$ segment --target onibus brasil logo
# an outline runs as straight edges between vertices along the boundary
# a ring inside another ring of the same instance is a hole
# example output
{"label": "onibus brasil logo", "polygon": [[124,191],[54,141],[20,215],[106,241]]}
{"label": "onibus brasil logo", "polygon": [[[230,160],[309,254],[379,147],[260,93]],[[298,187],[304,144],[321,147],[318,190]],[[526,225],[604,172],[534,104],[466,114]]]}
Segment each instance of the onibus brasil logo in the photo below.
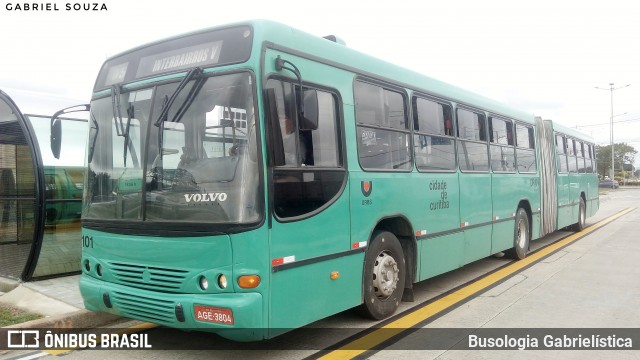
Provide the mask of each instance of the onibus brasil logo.
{"label": "onibus brasil logo", "polygon": [[128,334],[106,333],[97,334],[93,333],[71,333],[66,330],[61,330],[7,330],[7,345],[6,349],[69,349],[84,348],[107,349],[148,349],[153,347],[149,342],[148,334],[144,333],[132,333]]}

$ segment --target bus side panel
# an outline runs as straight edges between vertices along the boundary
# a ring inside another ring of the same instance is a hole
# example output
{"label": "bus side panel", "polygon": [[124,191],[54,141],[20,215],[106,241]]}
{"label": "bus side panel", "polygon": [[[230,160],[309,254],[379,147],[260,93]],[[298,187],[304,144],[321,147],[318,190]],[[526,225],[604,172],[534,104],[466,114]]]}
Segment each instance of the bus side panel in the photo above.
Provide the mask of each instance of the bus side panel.
{"label": "bus side panel", "polygon": [[516,180],[517,174],[494,174],[492,180],[493,214],[493,225],[491,251],[493,253],[497,253],[504,250],[512,248],[514,243],[514,226],[513,215],[518,206],[517,201],[522,197],[522,184],[515,185],[513,182]]}
{"label": "bus side panel", "polygon": [[[270,300],[271,300],[269,328],[291,329],[299,327],[311,322],[360,304],[361,299],[362,265],[363,253],[344,256],[352,250],[349,234],[350,230],[349,221],[349,194],[346,190],[335,202],[319,213],[298,221],[280,222],[273,218],[270,236],[270,249],[272,265],[283,264],[282,266],[274,266],[271,275]],[[331,272],[338,272],[340,276],[336,280],[331,279]]]}
{"label": "bus side panel", "polygon": [[590,217],[595,215],[599,208],[599,197],[598,180],[596,174],[586,174],[587,182],[586,205],[586,216]]}
{"label": "bus side panel", "polygon": [[[269,323],[269,337],[273,337],[285,332],[361,304],[362,265],[364,261],[364,252],[348,256],[276,272],[272,274],[271,299],[271,309]],[[336,280],[331,278],[331,272],[337,272],[339,276]]]}
{"label": "bus side panel", "polygon": [[571,180],[571,175],[567,174],[558,174],[557,179],[557,192],[558,206],[557,229],[561,229],[575,222],[574,220],[572,223],[573,216],[573,212],[571,204],[574,200],[571,197],[570,192]]}
{"label": "bus side panel", "polygon": [[488,173],[463,173],[459,175],[460,193],[460,227],[464,228],[465,245],[463,262],[466,264],[484,257],[491,255],[492,210],[491,187],[491,175]]}
{"label": "bus side panel", "polygon": [[416,277],[418,281],[432,277],[457,268],[463,265],[464,243],[464,234],[460,229],[459,207],[460,201],[460,195],[458,183],[458,173],[421,173],[417,175],[419,179],[419,188],[414,192],[423,206],[412,220],[416,232],[426,232],[425,238],[419,242],[419,271]]}
{"label": "bus side panel", "polygon": [[532,214],[530,228],[532,231],[532,239],[538,238],[540,233],[540,182],[537,174],[493,174],[493,216],[492,253],[497,253],[504,250],[511,249],[514,245],[514,216],[518,208],[520,201],[525,201],[529,204]]}
{"label": "bus side panel", "polygon": [[464,235],[461,231],[452,234],[426,239],[420,242],[420,272],[417,280],[421,281],[455,269],[463,265],[462,255],[464,254]]}

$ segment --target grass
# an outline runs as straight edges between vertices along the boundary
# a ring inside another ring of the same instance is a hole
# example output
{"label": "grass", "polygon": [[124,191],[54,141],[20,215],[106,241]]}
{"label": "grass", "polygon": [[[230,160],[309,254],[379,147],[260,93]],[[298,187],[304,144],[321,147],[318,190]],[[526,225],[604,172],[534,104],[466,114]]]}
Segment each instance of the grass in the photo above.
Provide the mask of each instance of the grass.
{"label": "grass", "polygon": [[5,305],[0,305],[0,327],[3,327],[21,323],[32,320],[38,319],[42,317],[41,315],[30,313],[26,311],[18,309]]}

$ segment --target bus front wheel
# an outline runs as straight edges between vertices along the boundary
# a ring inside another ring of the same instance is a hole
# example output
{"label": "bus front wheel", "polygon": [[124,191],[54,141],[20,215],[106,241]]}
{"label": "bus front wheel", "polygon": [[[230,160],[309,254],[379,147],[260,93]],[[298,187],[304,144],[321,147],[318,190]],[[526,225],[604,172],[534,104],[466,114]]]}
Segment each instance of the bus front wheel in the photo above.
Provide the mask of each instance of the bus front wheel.
{"label": "bus front wheel", "polygon": [[508,255],[513,258],[518,259],[524,259],[526,256],[529,250],[530,241],[529,220],[527,213],[523,208],[519,208],[516,214],[515,220],[514,237],[514,247],[508,251]]}
{"label": "bus front wheel", "polygon": [[389,232],[384,231],[375,233],[365,255],[363,282],[363,303],[361,310],[365,316],[378,320],[383,319],[393,314],[397,309],[401,301],[405,283],[406,266],[402,247],[396,236]]}

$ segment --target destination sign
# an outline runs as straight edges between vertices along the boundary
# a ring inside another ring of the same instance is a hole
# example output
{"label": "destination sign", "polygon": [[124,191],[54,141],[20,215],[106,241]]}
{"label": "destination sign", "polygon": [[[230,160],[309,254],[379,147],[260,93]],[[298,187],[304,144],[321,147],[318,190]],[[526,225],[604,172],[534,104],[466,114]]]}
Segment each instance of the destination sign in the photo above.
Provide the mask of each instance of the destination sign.
{"label": "destination sign", "polygon": [[236,26],[227,28],[208,30],[161,41],[134,49],[107,60],[103,66],[96,82],[94,90],[104,89],[116,84],[125,83],[162,74],[181,71],[196,67],[211,67],[246,62],[250,57],[253,38],[253,29],[248,26]]}
{"label": "destination sign", "polygon": [[145,57],[140,60],[136,77],[139,78],[158,73],[184,69],[200,65],[210,64],[213,65],[217,64],[220,56],[220,51],[223,43],[222,39],[214,42],[205,44],[192,46]]}
{"label": "destination sign", "polygon": [[123,81],[125,78],[128,66],[128,63],[129,62],[113,66],[108,69],[105,82],[105,85],[112,85]]}

